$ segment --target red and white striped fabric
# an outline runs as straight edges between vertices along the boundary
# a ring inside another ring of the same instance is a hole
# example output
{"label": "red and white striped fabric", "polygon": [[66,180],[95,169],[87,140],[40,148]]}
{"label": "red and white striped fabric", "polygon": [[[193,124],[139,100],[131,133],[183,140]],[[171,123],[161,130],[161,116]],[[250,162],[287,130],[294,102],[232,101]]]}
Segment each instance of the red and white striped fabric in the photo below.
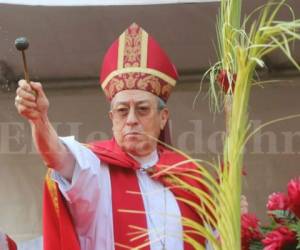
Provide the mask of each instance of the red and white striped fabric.
{"label": "red and white striped fabric", "polygon": [[1,232],[0,233],[0,250],[17,250],[17,246],[15,242],[7,235]]}

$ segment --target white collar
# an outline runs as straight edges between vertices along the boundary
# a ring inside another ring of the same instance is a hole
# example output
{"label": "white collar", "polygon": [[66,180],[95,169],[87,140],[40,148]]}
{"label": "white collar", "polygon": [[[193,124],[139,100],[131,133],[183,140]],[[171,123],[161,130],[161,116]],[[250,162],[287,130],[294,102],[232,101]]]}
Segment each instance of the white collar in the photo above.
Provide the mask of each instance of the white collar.
{"label": "white collar", "polygon": [[140,163],[141,168],[146,169],[155,165],[158,161],[159,160],[157,150],[155,149],[154,151],[149,154],[150,155],[139,157],[141,156],[135,156],[130,154],[130,156],[136,160],[136,161]]}

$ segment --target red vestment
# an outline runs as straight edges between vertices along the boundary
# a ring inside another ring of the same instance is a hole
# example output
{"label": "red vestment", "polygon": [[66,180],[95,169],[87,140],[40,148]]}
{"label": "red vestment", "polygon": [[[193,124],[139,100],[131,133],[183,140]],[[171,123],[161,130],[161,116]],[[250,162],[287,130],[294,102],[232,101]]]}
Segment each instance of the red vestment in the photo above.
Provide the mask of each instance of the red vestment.
{"label": "red vestment", "polygon": [[[139,163],[120,149],[114,139],[106,141],[101,141],[89,144],[88,147],[99,157],[102,162],[106,162],[110,167],[110,173],[112,193],[112,202],[114,229],[115,250],[126,249],[121,246],[131,247],[129,249],[135,248],[148,241],[147,235],[135,241],[130,241],[131,237],[127,234],[137,230],[130,227],[133,226],[143,229],[147,229],[147,224],[142,196],[136,194],[128,193],[128,191],[132,191],[136,193],[140,193],[138,182],[135,171],[139,168]],[[44,229],[44,250],[80,250],[80,247],[70,213],[69,213],[66,202],[58,189],[57,184],[53,182],[48,174],[46,179],[44,199],[43,227]],[[185,160],[185,158],[178,154],[163,147],[158,146],[159,162],[151,169],[155,173],[164,168]],[[199,203],[200,201],[196,196],[181,188],[173,186],[166,174],[160,174],[153,177],[169,188],[177,198],[182,198]],[[192,207],[181,201],[177,200],[182,216],[195,221],[201,224],[201,219]],[[183,232],[201,244],[205,244],[205,239],[197,234],[187,231],[191,229],[183,225]],[[187,163],[171,170],[174,174],[188,171],[197,167],[191,163]],[[200,185],[193,180],[179,177],[193,186]],[[185,250],[192,250],[193,248],[185,242],[184,247]],[[141,249],[150,250],[149,245]],[[127,212],[128,210],[137,211],[132,213]]]}
{"label": "red vestment", "polygon": [[7,235],[8,249],[11,250],[17,250],[17,246],[15,242],[8,236]]}

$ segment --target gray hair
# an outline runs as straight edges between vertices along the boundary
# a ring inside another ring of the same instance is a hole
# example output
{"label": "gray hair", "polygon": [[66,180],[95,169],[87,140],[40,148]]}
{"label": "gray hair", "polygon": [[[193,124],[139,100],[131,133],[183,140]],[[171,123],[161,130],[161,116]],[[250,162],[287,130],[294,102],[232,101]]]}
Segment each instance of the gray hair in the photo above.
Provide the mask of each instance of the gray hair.
{"label": "gray hair", "polygon": [[166,108],[166,104],[161,98],[157,96],[156,99],[157,97],[157,106],[159,111],[160,111],[165,108]]}

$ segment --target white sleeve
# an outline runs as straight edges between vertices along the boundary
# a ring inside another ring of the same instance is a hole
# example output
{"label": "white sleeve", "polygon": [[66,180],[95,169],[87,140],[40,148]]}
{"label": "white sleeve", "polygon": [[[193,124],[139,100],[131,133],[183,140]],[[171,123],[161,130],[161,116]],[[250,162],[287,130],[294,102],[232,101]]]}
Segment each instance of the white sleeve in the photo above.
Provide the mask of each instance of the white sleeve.
{"label": "white sleeve", "polygon": [[1,249],[5,250],[9,250],[8,247],[7,237],[5,233],[4,235],[4,233],[0,232],[0,249],[3,250]]}
{"label": "white sleeve", "polygon": [[20,242],[17,246],[18,248],[18,250],[43,250],[43,240],[41,235],[40,237],[27,241]]}
{"label": "white sleeve", "polygon": [[63,195],[69,203],[73,203],[79,200],[87,202],[94,201],[98,198],[100,187],[100,183],[99,183],[101,171],[100,170],[100,160],[92,151],[75,140],[73,136],[68,137],[60,137],[61,142],[65,145],[75,158],[75,166],[72,178],[71,183],[67,180],[57,171],[52,171],[52,179],[57,182],[60,190]]}
{"label": "white sleeve", "polygon": [[[209,250],[213,250],[214,249],[211,243],[211,241],[210,243],[207,239],[206,241],[206,248],[204,249]],[[219,235],[218,231],[214,230],[213,229],[213,234],[217,240],[218,236],[219,238]],[[208,227],[209,227],[211,226],[205,225]]]}
{"label": "white sleeve", "polygon": [[[52,178],[56,181],[61,192],[66,199],[68,207],[72,216],[73,220],[80,242],[82,248],[87,249],[84,245],[89,244],[94,235],[99,229],[99,223],[98,219],[100,218],[102,222],[107,224],[112,221],[111,206],[110,176],[108,167],[106,163],[101,163],[98,157],[89,149],[75,140],[74,137],[59,138],[62,142],[74,156],[76,161],[71,183],[60,175],[59,172],[53,171],[52,174]],[[103,235],[107,235],[105,230]],[[103,228],[106,230],[106,226]]]}

